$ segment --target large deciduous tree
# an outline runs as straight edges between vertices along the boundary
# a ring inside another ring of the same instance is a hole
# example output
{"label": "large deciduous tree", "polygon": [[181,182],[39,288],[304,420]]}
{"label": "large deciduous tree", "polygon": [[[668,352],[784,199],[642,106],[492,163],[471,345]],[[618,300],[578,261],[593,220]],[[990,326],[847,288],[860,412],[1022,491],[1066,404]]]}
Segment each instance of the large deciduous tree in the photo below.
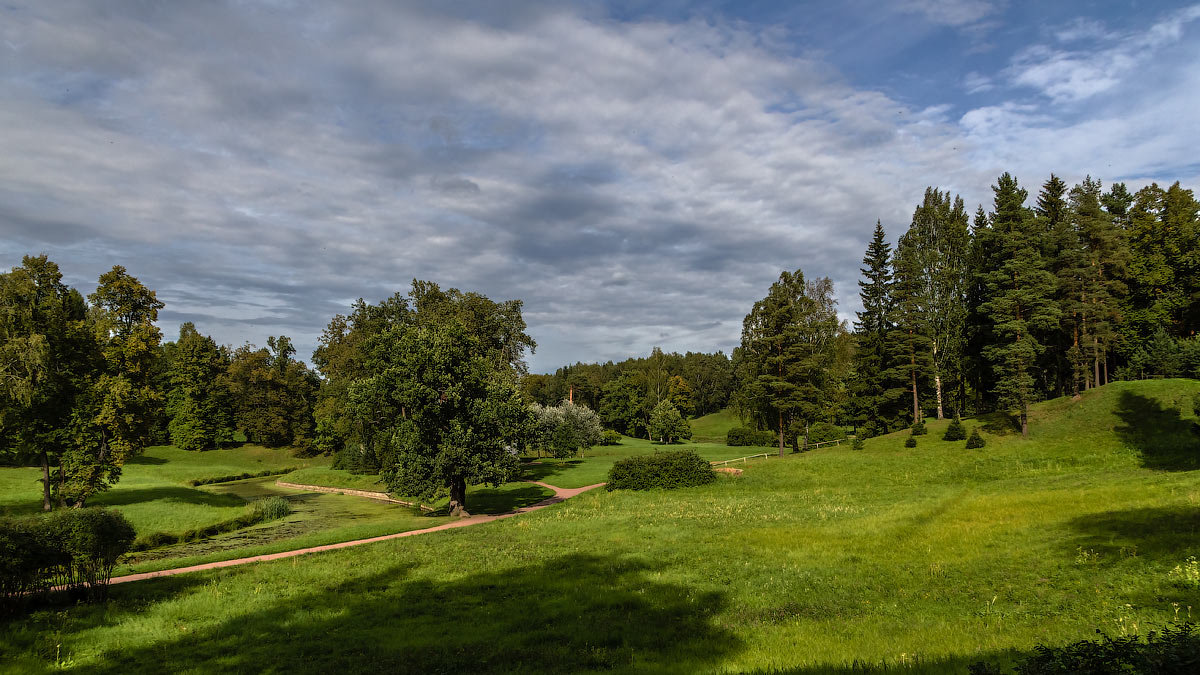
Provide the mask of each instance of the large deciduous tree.
{"label": "large deciduous tree", "polygon": [[272,447],[290,445],[305,450],[311,442],[313,431],[313,407],[319,382],[317,376],[303,363],[292,358],[295,350],[287,336],[270,336],[266,348],[255,349],[249,345],[238,348],[232,355],[228,372],[229,391],[233,402],[236,425],[244,434],[248,441]]}
{"label": "large deciduous tree", "polygon": [[59,267],[44,255],[24,257],[22,266],[0,275],[0,451],[10,462],[36,461],[42,469],[43,510],[52,509],[52,468],[61,466],[61,459],[70,444],[70,420],[81,393],[87,387],[93,362],[95,339],[86,320],[86,304],[79,293],[63,284]]}
{"label": "large deciduous tree", "polygon": [[72,415],[72,444],[63,457],[60,488],[62,501],[82,507],[91,495],[109,488],[118,481],[125,463],[142,452],[151,439],[156,417],[162,413],[163,395],[155,386],[155,363],[160,353],[161,333],[155,324],[158,312],[163,306],[153,291],[147,288],[120,265],[100,276],[97,290],[89,296],[91,326],[99,348],[91,379]]}
{"label": "large deciduous tree", "polygon": [[172,443],[183,450],[207,450],[233,440],[234,426],[232,402],[228,384],[229,354],[210,337],[200,334],[190,321],[181,325],[179,338],[174,347],[168,372],[170,387],[167,397],[166,409],[170,420],[168,426]]}

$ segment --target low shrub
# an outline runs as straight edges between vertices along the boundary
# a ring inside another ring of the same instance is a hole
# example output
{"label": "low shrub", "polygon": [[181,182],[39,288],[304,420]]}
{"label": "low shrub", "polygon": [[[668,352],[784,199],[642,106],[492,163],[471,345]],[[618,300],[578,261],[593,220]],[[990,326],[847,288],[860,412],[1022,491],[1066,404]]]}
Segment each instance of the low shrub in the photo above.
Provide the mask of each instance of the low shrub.
{"label": "low shrub", "polygon": [[134,529],[120,512],[97,508],[84,509],[66,509],[39,516],[0,519],[0,610],[9,612],[21,609],[30,602],[43,598],[53,588],[60,588],[73,595],[89,601],[104,599],[115,563],[128,551],[135,535]]}
{"label": "low shrub", "polygon": [[810,426],[808,433],[808,441],[810,444],[821,443],[838,440],[844,440],[846,436],[845,430],[838,426],[824,422],[819,422]]}
{"label": "low shrub", "polygon": [[617,461],[609,471],[606,489],[610,491],[619,489],[642,490],[659,488],[668,489],[701,485],[715,481],[717,477],[710,463],[699,456],[693,449],[681,450],[634,456]]}
{"label": "low shrub", "polygon": [[613,430],[605,429],[600,442],[600,445],[607,446],[620,445],[622,440],[621,434]]}
{"label": "low shrub", "polygon": [[906,448],[913,448],[917,447],[917,442],[915,436],[909,436],[906,440],[904,444]]}
{"label": "low shrub", "polygon": [[280,519],[285,517],[291,513],[291,507],[288,500],[279,496],[273,496],[258,500],[252,504],[252,511],[259,517],[259,522],[263,522]]}
{"label": "low shrub", "polygon": [[983,448],[985,446],[985,442],[978,429],[974,429],[968,438],[966,444],[966,448],[973,449]]}
{"label": "low shrub", "polygon": [[959,441],[967,438],[966,430],[960,419],[956,416],[951,422],[946,431],[943,437],[943,441]]}
{"label": "low shrub", "polygon": [[857,450],[863,450],[865,447],[865,442],[863,438],[856,436],[853,441],[852,449]]}
{"label": "low shrub", "polygon": [[927,434],[927,430],[925,424],[923,420],[919,420],[910,427],[912,436],[916,436],[923,435]]}
{"label": "low shrub", "polygon": [[[1014,671],[1020,675],[1065,675],[1079,673],[1150,673],[1167,675],[1196,673],[1200,666],[1200,637],[1195,630],[1195,625],[1189,622],[1167,626],[1160,631],[1150,631],[1143,642],[1141,636],[1133,635],[1114,638],[1101,634],[1100,640],[1083,640],[1058,647],[1035,646],[1033,654],[1016,663]],[[980,662],[970,666],[970,672],[979,675],[1002,672],[994,665]]]}
{"label": "low shrub", "polygon": [[760,431],[745,427],[733,427],[726,433],[726,445],[731,446],[769,446],[774,445],[777,439],[776,435],[772,432],[767,430]]}
{"label": "low shrub", "polygon": [[267,470],[255,473],[246,473],[216,477],[195,479],[187,481],[189,486],[197,486],[229,482],[240,480],[278,475],[283,475],[297,470],[296,466],[291,468]]}

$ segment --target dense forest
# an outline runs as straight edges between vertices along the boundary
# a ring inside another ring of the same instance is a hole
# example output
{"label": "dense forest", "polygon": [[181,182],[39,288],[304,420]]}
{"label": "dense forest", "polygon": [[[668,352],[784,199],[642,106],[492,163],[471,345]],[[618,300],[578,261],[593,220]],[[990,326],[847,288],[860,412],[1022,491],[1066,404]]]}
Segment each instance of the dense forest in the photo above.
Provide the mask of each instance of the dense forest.
{"label": "dense forest", "polygon": [[[272,335],[265,346],[229,348],[184,323],[175,341],[163,342],[155,321],[163,303],[120,265],[105,273],[88,299],[64,284],[58,266],[42,254],[0,276],[0,372],[4,379],[0,424],[0,460],[42,467],[45,504],[80,505],[118,480],[124,462],[155,442],[198,451],[242,441],[296,448],[300,454],[338,454],[347,468],[392,472],[392,482],[413,492],[431,484],[412,472],[423,463],[418,445],[450,441],[415,437],[413,420],[424,417],[435,428],[461,398],[458,422],[495,427],[485,451],[502,464],[504,449],[519,444],[557,451],[601,442],[595,418],[611,430],[638,437],[687,437],[676,417],[699,416],[732,407],[750,426],[776,433],[780,447],[801,442],[815,423],[851,426],[865,437],[913,425],[926,416],[945,417],[1005,411],[1024,432],[1029,403],[1077,393],[1115,379],[1200,375],[1200,206],[1190,189],[1152,184],[1131,194],[1121,182],[1106,190],[1090,176],[1071,188],[1051,174],[1029,206],[1029,193],[1007,172],[996,180],[992,210],[969,214],[961,198],[930,187],[894,247],[878,222],[863,258],[860,310],[852,328],[838,318],[832,281],[786,270],[744,318],[740,345],[731,354],[652,351],[648,356],[601,364],[577,363],[544,375],[527,373],[523,354],[536,346],[522,319],[520,300],[494,302],[485,296],[415,280],[408,296],[398,294],[373,305],[361,300],[329,322],[309,367],[297,359],[289,337]],[[422,382],[426,371],[451,382]],[[471,480],[498,479],[479,468]],[[488,401],[486,409],[468,409],[471,400]]]}

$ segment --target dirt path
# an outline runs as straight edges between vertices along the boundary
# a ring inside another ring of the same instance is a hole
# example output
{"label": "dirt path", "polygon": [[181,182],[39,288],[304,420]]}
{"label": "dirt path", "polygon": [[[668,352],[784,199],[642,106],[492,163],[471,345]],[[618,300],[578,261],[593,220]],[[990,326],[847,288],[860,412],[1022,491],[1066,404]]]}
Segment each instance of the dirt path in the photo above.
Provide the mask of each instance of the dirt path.
{"label": "dirt path", "polygon": [[175,575],[287,558],[318,552],[345,548],[444,530],[470,526],[507,518],[544,508],[564,501],[579,494],[606,485],[602,483],[580,488],[567,489],[536,481],[525,481],[553,490],[555,495],[532,505],[520,508],[508,513],[496,515],[477,515],[432,527],[363,539],[230,560],[207,563],[185,567],[135,574],[112,578],[109,584],[117,584]]}

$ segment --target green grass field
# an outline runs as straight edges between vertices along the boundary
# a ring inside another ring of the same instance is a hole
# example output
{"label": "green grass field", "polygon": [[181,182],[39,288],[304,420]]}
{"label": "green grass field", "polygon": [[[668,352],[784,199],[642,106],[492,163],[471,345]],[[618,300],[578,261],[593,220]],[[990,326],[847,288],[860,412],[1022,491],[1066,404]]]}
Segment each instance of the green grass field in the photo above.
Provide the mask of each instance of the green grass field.
{"label": "green grass field", "polygon": [[[985,434],[988,446],[974,451],[939,439],[947,423],[933,421],[915,449],[903,448],[904,433],[869,440],[864,451],[838,447],[746,463],[745,474],[702,487],[670,492],[590,492],[551,508],[495,523],[300,558],[113,587],[109,604],[46,610],[2,625],[0,669],[40,673],[70,666],[86,672],[315,672],[366,669],[398,672],[870,672],[874,671],[961,672],[979,658],[1008,663],[1039,643],[1060,644],[1096,635],[1141,633],[1200,612],[1200,590],[1170,572],[1200,551],[1200,439],[1190,401],[1200,381],[1166,380],[1108,385],[1076,402],[1061,398],[1034,409],[1031,436]],[[589,480],[587,460],[558,474]]]}

